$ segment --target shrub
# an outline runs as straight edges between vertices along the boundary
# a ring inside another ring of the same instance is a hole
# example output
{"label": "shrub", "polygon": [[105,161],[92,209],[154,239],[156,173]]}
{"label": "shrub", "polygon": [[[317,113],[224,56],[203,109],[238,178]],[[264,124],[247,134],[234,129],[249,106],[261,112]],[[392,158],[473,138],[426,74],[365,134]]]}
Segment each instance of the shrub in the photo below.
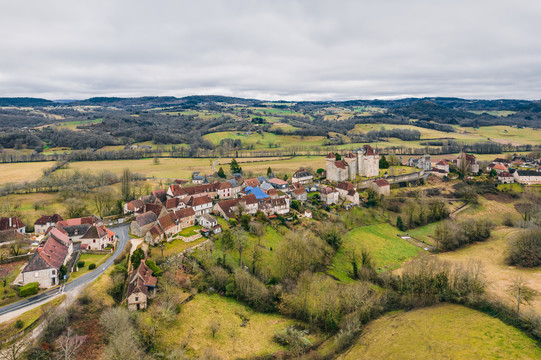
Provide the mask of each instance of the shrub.
{"label": "shrub", "polygon": [[155,260],[147,259],[145,262],[146,265],[151,269],[154,276],[160,276],[163,274],[163,270],[158,267],[154,261]]}
{"label": "shrub", "polygon": [[301,355],[306,352],[311,345],[311,341],[307,338],[308,332],[307,330],[298,329],[293,326],[289,326],[287,329],[277,332],[274,336],[274,340],[278,343],[285,346],[289,345],[290,350],[293,355],[297,356]]}
{"label": "shrub", "polygon": [[508,244],[508,251],[507,262],[511,265],[517,265],[525,267],[533,267],[541,265],[541,228],[537,228],[533,229],[529,229],[522,232]]}
{"label": "shrub", "polygon": [[15,325],[17,329],[22,329],[24,326],[24,322],[20,319],[16,321]]}
{"label": "shrub", "polygon": [[95,263],[91,263],[90,265],[89,263],[88,269],[91,270],[95,269],[96,268],[96,264]]}
{"label": "shrub", "polygon": [[39,283],[37,282],[33,282],[28,284],[27,284],[18,288],[18,293],[20,297],[24,297],[37,294],[37,293],[39,289]]}
{"label": "shrub", "polygon": [[78,261],[77,264],[77,268],[83,268],[85,265],[85,261]]}

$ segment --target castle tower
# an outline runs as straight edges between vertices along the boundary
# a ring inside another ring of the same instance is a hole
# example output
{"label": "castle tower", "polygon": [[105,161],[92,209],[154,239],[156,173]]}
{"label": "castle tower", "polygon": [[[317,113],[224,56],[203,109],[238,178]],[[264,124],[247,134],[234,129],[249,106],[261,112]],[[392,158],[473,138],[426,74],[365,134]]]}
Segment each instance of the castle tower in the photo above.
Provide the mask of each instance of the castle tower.
{"label": "castle tower", "polygon": [[358,162],[357,166],[358,170],[358,175],[366,177],[372,177],[379,176],[379,154],[369,145],[364,145],[357,153],[357,158]]}
{"label": "castle tower", "polygon": [[356,179],[357,171],[357,157],[351,152],[350,152],[344,156],[344,160],[348,165],[348,179],[350,180],[354,180]]}

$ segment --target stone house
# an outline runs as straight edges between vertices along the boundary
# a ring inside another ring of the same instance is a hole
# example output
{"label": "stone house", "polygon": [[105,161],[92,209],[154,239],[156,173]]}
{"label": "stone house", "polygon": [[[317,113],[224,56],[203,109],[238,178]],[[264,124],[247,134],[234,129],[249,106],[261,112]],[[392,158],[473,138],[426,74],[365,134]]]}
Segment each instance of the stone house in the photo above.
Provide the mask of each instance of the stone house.
{"label": "stone house", "polygon": [[520,183],[526,185],[536,185],[541,184],[541,172],[533,170],[517,170],[513,173],[515,182]]}
{"label": "stone house", "polygon": [[183,229],[194,225],[195,223],[196,214],[193,208],[184,208],[186,209],[181,209],[174,212],[173,214],[178,223],[179,231]]}
{"label": "stone house", "polygon": [[243,214],[255,214],[258,210],[258,201],[254,195],[250,194],[239,198],[224,200],[220,201],[214,205],[213,211],[221,215],[224,219],[228,220],[231,218],[236,216],[236,211],[240,205],[243,209]]}
{"label": "stone house", "polygon": [[233,198],[237,196],[242,190],[242,188],[241,186],[236,179],[231,179],[227,180],[231,185],[231,197]]}
{"label": "stone house", "polygon": [[48,288],[59,284],[61,274],[60,271],[61,266],[66,265],[73,251],[73,246],[67,235],[60,231],[59,229],[53,228],[47,236],[46,240],[40,246],[32,256],[22,271],[22,286],[34,282],[38,282],[40,288]]}
{"label": "stone house", "polygon": [[390,195],[390,186],[389,182],[385,179],[375,179],[370,185],[370,186],[377,194],[386,196]]}
{"label": "stone house", "polygon": [[133,213],[137,212],[142,208],[144,204],[142,200],[141,199],[137,199],[124,204],[125,205],[123,207],[125,215],[127,213]]}
{"label": "stone house", "polygon": [[14,216],[15,217],[0,217],[0,231],[13,230],[21,234],[25,234],[26,226],[18,217]]}
{"label": "stone house", "polygon": [[55,214],[51,215],[42,215],[34,224],[34,232],[39,234],[43,234],[51,227],[55,227],[58,222],[63,221],[63,218],[58,214]]}
{"label": "stone house", "polygon": [[440,170],[444,171],[445,173],[449,173],[450,167],[449,168],[449,164],[446,160],[442,159],[442,160],[435,164],[434,168]]}
{"label": "stone house", "polygon": [[320,200],[326,204],[328,205],[335,204],[339,202],[339,193],[335,188],[331,187],[325,187],[321,189],[320,190]]}
{"label": "stone house", "polygon": [[205,214],[199,218],[199,224],[205,228],[210,229],[212,229],[218,225],[218,220],[209,214]]}
{"label": "stone house", "polygon": [[294,189],[292,193],[293,198],[298,201],[306,201],[307,199],[307,192],[305,188],[301,186],[302,187],[296,188]]}
{"label": "stone house", "polygon": [[197,217],[206,214],[210,213],[212,210],[213,205],[213,201],[208,195],[204,195],[206,196],[194,197],[193,196],[187,201],[187,206],[193,208]]}
{"label": "stone house", "polygon": [[466,164],[466,171],[470,173],[478,173],[479,171],[479,165],[476,157],[472,154],[470,154],[462,152],[462,153],[458,154],[460,155],[452,162],[460,169],[462,166],[464,160]]}
{"label": "stone house", "polygon": [[218,183],[216,186],[216,191],[219,198],[220,199],[224,199],[233,197],[232,191],[232,187],[230,182],[224,181],[226,182]]}
{"label": "stone house", "polygon": [[309,183],[313,181],[313,176],[309,171],[304,169],[305,168],[301,168],[294,173],[291,179],[292,183],[299,183],[303,185]]}
{"label": "stone house", "polygon": [[111,242],[108,237],[108,233],[105,227],[101,226],[91,225],[87,230],[78,240],[81,242],[81,249],[90,250],[102,250],[106,248]]}
{"label": "stone house", "polygon": [[407,166],[415,167],[426,171],[430,171],[432,169],[431,160],[431,156],[428,154],[426,154],[422,156],[417,158],[418,157],[413,157],[409,158],[407,162]]}
{"label": "stone house", "polygon": [[148,230],[156,223],[158,217],[153,211],[148,211],[135,217],[135,220],[131,222],[130,227],[130,232],[135,235],[140,237],[145,235]]}
{"label": "stone house", "polygon": [[277,190],[287,190],[288,186],[288,183],[285,181],[281,179],[275,178],[271,178],[268,182]]}
{"label": "stone house", "polygon": [[128,310],[132,311],[135,310],[142,310],[147,308],[148,303],[148,299],[155,295],[157,282],[157,278],[152,275],[152,270],[145,264],[145,260],[142,260],[138,268],[131,274],[128,286],[127,298]]}
{"label": "stone house", "polygon": [[515,181],[515,179],[513,175],[508,172],[500,172],[498,175],[498,181],[503,184],[508,183],[514,183]]}

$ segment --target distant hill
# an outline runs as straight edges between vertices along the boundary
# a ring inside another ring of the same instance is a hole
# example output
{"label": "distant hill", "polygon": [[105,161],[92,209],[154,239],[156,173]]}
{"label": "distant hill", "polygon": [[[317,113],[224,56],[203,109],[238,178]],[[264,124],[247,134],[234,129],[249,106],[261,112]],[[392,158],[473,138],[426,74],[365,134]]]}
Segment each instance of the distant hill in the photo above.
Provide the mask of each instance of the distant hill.
{"label": "distant hill", "polygon": [[20,97],[0,97],[0,106],[4,106],[27,107],[36,107],[55,106],[59,104],[53,101],[40,98]]}
{"label": "distant hill", "polygon": [[69,105],[79,106],[83,105],[102,106],[112,106],[121,108],[130,107],[139,107],[143,108],[156,107],[185,106],[191,106],[203,103],[219,103],[238,104],[249,105],[261,102],[258,100],[212,95],[194,95],[180,98],[169,96],[151,96],[131,98],[109,97],[96,97],[78,101],[72,102]]}

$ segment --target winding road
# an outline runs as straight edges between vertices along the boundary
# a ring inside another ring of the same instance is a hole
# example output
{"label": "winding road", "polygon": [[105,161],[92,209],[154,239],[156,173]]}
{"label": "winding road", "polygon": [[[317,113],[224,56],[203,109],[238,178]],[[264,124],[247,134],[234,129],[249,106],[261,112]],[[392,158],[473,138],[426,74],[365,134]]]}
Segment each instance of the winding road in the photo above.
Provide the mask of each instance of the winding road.
{"label": "winding road", "polygon": [[129,224],[110,228],[118,237],[118,242],[115,251],[104,263],[94,270],[77,278],[72,281],[50,290],[5,306],[0,308],[0,316],[7,314],[13,311],[17,311],[55,297],[60,294],[82,289],[95,280],[112,265],[115,259],[121,254],[130,238],[129,233]]}

